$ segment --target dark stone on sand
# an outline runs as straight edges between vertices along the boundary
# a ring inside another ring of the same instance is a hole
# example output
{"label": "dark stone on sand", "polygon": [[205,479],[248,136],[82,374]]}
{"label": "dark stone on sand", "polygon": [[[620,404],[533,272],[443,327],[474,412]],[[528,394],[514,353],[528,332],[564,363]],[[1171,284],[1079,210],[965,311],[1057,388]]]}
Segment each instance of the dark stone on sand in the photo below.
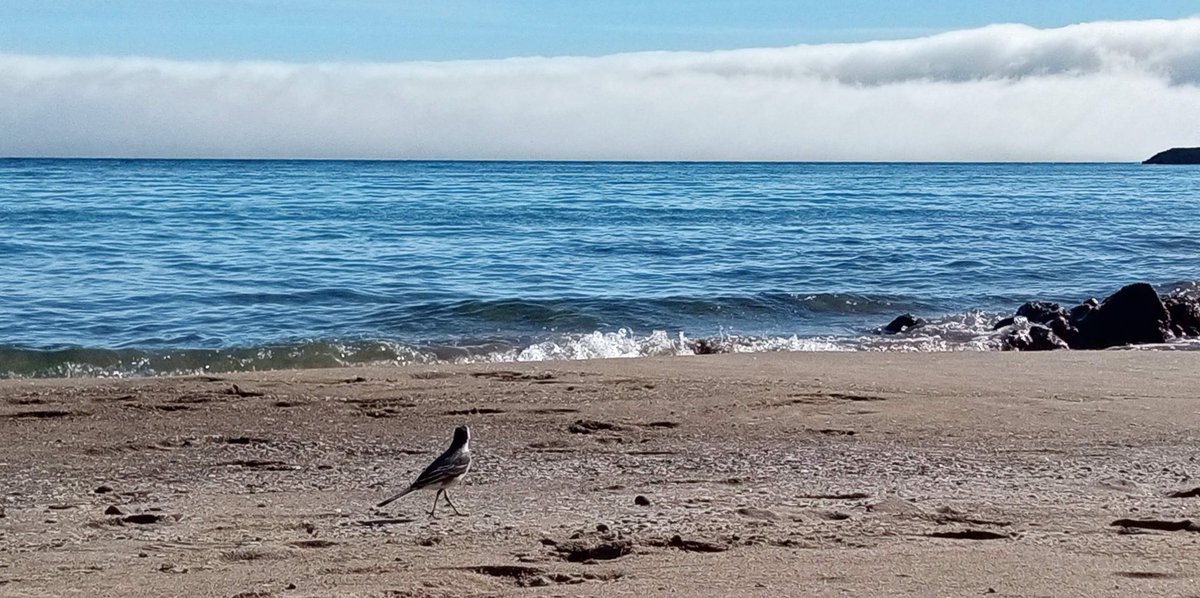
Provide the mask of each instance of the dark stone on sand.
{"label": "dark stone on sand", "polygon": [[109,505],[104,512],[105,515],[123,515],[124,513],[120,508],[114,505]]}
{"label": "dark stone on sand", "polygon": [[0,518],[5,518],[6,516],[5,507],[2,505],[0,505]]}
{"label": "dark stone on sand", "polygon": [[637,495],[634,500],[635,505],[642,506],[649,506],[651,503],[647,497],[643,495]]}
{"label": "dark stone on sand", "polygon": [[1099,306],[1074,322],[1078,332],[1068,341],[1073,349],[1104,349],[1118,346],[1167,342],[1172,337],[1170,316],[1161,299],[1152,286],[1146,283],[1135,283],[1126,286],[1104,300]]}
{"label": "dark stone on sand", "polygon": [[1156,154],[1142,163],[1144,164],[1167,165],[1187,165],[1200,164],[1200,148],[1172,148]]}
{"label": "dark stone on sand", "polygon": [[601,533],[605,533],[609,531],[609,527],[605,524],[601,523],[602,524],[597,524],[596,529],[596,531]]}
{"label": "dark stone on sand", "polygon": [[878,333],[888,335],[897,334],[907,332],[925,325],[927,322],[920,318],[915,317],[911,314],[904,314],[897,317],[888,324],[879,330]]}
{"label": "dark stone on sand", "polygon": [[94,493],[99,494],[104,494],[113,492],[113,487],[106,485],[102,485],[94,489]]}
{"label": "dark stone on sand", "polygon": [[1200,497],[1200,487],[1199,487],[1188,490],[1178,491],[1168,495],[1169,498],[1193,498]]}

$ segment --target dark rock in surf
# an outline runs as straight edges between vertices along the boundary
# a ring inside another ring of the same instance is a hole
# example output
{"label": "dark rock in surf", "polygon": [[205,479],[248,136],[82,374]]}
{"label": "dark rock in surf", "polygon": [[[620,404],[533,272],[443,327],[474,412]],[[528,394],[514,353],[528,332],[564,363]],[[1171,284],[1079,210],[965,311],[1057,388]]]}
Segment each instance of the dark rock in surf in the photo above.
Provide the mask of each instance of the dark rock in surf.
{"label": "dark rock in surf", "polygon": [[1018,308],[1015,316],[1024,317],[1032,323],[1047,325],[1052,321],[1061,317],[1066,317],[1066,313],[1059,304],[1050,302],[1038,301],[1032,301],[1024,304]]}
{"label": "dark rock in surf", "polygon": [[1001,319],[992,326],[995,331],[1016,324],[1018,318],[1022,318],[1030,324],[1030,329],[1013,330],[1004,338],[1005,348],[1009,350],[1034,351],[1051,350],[1069,347],[1071,338],[1077,333],[1069,313],[1057,303],[1041,301],[1030,301],[1020,306],[1014,316]]}
{"label": "dark rock in surf", "polygon": [[1080,321],[1099,308],[1101,302],[1095,298],[1090,298],[1081,304],[1072,308],[1069,313],[1069,318],[1073,325],[1077,325]]}
{"label": "dark rock in surf", "polygon": [[1173,148],[1159,153],[1144,161],[1143,164],[1171,165],[1183,165],[1200,164],[1200,148]]}
{"label": "dark rock in surf", "polygon": [[1039,324],[1031,324],[1028,329],[1016,330],[1003,339],[1003,348],[1007,350],[1028,351],[1047,351],[1071,348],[1068,343],[1056,335],[1054,331],[1047,327]]}
{"label": "dark rock in surf", "polygon": [[927,322],[923,319],[914,317],[912,314],[904,314],[897,317],[888,324],[882,328],[877,330],[877,333],[889,335],[897,334],[907,332],[925,325]]}
{"label": "dark rock in surf", "polygon": [[1126,286],[1104,300],[1098,307],[1083,314],[1074,323],[1079,332],[1068,339],[1072,349],[1104,349],[1118,346],[1157,343],[1162,343],[1174,337],[1171,328],[1171,318],[1162,300],[1150,284],[1144,283],[1136,283]]}
{"label": "dark rock in surf", "polygon": [[1200,295],[1177,291],[1165,297],[1163,303],[1170,318],[1171,332],[1177,336],[1200,336]]}
{"label": "dark rock in surf", "polygon": [[[1102,302],[1092,298],[1068,310],[1055,303],[1038,301],[1028,302],[1019,308],[1015,316],[998,321],[992,329],[1000,330],[1011,326],[1015,329],[1003,332],[1002,347],[1008,350],[1050,350],[1062,348],[1093,350],[1129,345],[1164,343],[1178,336],[1200,336],[1200,294],[1180,291],[1161,298],[1148,283],[1136,283],[1123,287]],[[1029,323],[1028,329],[1015,325],[1022,317]]]}
{"label": "dark rock in surf", "polygon": [[1070,344],[1070,340],[1074,337],[1077,332],[1068,312],[1057,303],[1037,301],[1024,303],[1017,311],[1016,317],[1024,317],[1032,324],[1038,324],[1046,327],[1053,331],[1054,335]]}
{"label": "dark rock in surf", "polygon": [[1053,331],[1054,330],[1043,327],[1030,328],[1029,334],[1032,344],[1031,350],[1049,350],[1070,349],[1070,345]]}

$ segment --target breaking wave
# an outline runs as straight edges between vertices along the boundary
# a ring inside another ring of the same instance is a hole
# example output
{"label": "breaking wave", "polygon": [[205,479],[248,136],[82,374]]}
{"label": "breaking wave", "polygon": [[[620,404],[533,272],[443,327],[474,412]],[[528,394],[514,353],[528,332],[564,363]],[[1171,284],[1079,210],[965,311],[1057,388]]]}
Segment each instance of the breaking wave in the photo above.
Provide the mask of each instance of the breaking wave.
{"label": "breaking wave", "polygon": [[684,332],[656,330],[643,333],[624,328],[611,331],[559,334],[523,341],[491,339],[462,340],[451,343],[410,344],[387,340],[309,340],[252,347],[213,349],[113,349],[74,347],[43,349],[0,346],[1,378],[78,377],[115,377],[210,374],[228,372],[359,366],[523,362],[695,355],[699,353],[740,353],[829,351],[892,351],[911,352],[988,351],[1001,349],[998,335],[990,329],[998,314],[969,312],[939,318],[908,334],[885,336],[868,332],[850,336],[762,336],[722,333],[711,336],[691,336]]}

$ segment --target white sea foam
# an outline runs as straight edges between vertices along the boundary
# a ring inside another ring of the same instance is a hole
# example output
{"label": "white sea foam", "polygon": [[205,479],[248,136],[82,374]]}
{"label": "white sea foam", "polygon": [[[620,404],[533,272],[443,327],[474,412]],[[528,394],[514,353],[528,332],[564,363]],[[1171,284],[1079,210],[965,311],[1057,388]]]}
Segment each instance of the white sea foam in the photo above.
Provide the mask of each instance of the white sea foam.
{"label": "white sea foam", "polygon": [[485,362],[552,361],[678,355],[693,355],[699,352],[730,353],[862,351],[929,352],[962,351],[992,351],[1001,349],[1000,332],[991,330],[997,315],[974,311],[936,319],[909,333],[896,335],[864,334],[860,335],[803,337],[796,335],[765,336],[741,335],[724,333],[714,337],[692,338],[681,332],[673,334],[662,330],[639,334],[627,329],[610,332],[597,331],[587,334],[563,335],[529,345],[455,360],[460,363]]}
{"label": "white sea foam", "polygon": [[[399,366],[442,363],[458,364],[563,361],[694,355],[698,353],[837,352],[932,352],[999,351],[1005,334],[1030,327],[1025,318],[1017,317],[1012,325],[996,331],[991,328],[1000,315],[974,311],[938,317],[909,332],[895,335],[865,334],[856,335],[803,337],[795,335],[759,336],[723,333],[713,337],[691,338],[684,333],[661,330],[640,333],[627,329],[576,334],[563,334],[528,344],[515,345],[494,341],[478,345],[457,345],[419,346],[388,340],[325,343],[315,342],[242,349],[177,351],[136,353],[116,359],[110,351],[84,351],[97,354],[90,361],[85,354],[57,361],[46,355],[40,367],[18,371],[0,372],[0,378],[45,377],[113,377],[208,374],[231,371],[255,371],[292,368],[354,366]],[[1127,350],[1200,351],[1200,339],[1182,339],[1168,343],[1120,348]]]}

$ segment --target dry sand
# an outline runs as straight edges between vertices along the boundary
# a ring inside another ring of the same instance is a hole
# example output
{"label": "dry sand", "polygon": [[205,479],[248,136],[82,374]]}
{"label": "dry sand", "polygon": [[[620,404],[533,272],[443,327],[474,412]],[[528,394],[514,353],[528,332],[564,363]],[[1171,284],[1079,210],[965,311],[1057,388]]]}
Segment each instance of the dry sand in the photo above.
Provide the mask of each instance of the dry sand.
{"label": "dry sand", "polygon": [[[1027,596],[1200,596],[1200,533],[1112,526],[1119,519],[1177,522],[1200,516],[1200,497],[1170,498],[1168,494],[1200,487],[1200,352],[1064,352],[1052,354],[769,354],[522,364],[293,371],[161,379],[0,381],[0,596],[427,596],[496,595]],[[412,494],[379,512],[372,504],[408,482],[447,445],[455,424],[471,424],[476,469],[452,496],[468,516],[427,517],[432,492]]]}

